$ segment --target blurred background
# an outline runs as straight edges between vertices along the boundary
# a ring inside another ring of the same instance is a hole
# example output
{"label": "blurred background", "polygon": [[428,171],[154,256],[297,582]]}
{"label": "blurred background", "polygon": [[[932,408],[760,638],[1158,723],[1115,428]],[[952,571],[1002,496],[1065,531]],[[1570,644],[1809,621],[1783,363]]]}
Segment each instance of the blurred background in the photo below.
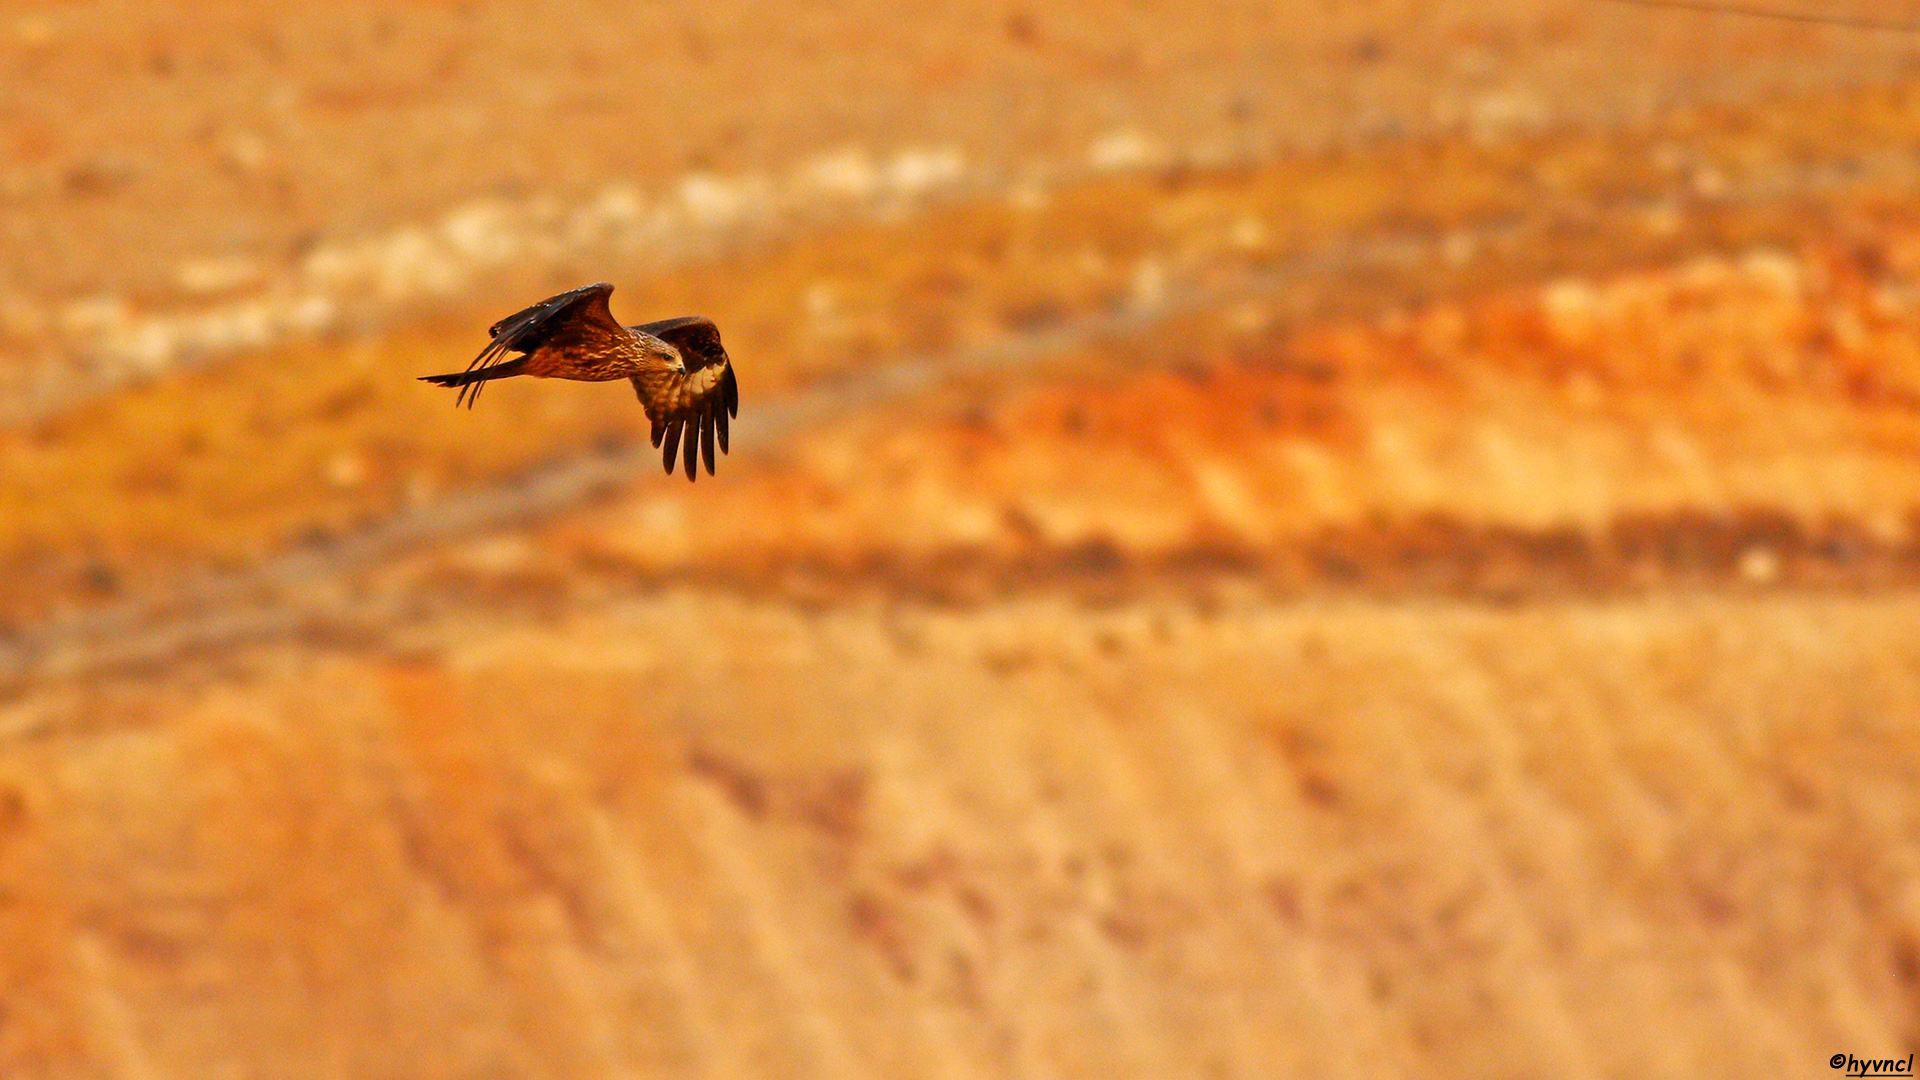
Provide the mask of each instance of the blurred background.
{"label": "blurred background", "polygon": [[[1905,1057],[1920,1043],[1920,37],[1576,0],[948,0],[938,3],[114,3],[0,4],[0,1076],[26,1078],[1659,1077],[1827,1075],[1830,1056]],[[468,413],[415,376],[460,369],[496,319],[556,291],[605,279],[626,323],[701,312],[721,325],[743,386],[732,455],[694,486],[663,474],[626,386],[508,380]],[[1920,4],[1861,2],[1822,12],[1920,21]]]}

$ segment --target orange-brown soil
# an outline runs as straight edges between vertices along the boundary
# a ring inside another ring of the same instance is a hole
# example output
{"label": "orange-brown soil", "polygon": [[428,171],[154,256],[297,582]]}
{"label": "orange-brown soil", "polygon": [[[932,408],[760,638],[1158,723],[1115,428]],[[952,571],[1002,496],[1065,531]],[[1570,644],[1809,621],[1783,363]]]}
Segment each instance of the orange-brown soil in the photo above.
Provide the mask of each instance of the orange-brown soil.
{"label": "orange-brown soil", "polygon": [[[1819,1074],[1832,1055],[1905,1056],[1920,1042],[1920,456],[1920,108],[1900,40],[1581,4],[948,5],[911,20],[876,5],[614,9],[531,4],[303,5],[273,9],[80,4],[0,10],[0,304],[0,554],[0,1077],[455,1078],[1149,1076],[1691,1077]],[[627,322],[698,310],[719,320],[743,380],[733,453],[694,486],[664,475],[625,387],[509,380],[468,413],[412,377],[457,366],[491,320],[557,287],[607,277]]]}

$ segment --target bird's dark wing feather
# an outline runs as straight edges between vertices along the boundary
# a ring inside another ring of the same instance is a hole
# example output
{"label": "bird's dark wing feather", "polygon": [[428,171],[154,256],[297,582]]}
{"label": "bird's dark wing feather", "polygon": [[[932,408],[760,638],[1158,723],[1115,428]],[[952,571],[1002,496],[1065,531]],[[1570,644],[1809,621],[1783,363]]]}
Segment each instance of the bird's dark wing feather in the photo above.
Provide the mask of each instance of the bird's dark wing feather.
{"label": "bird's dark wing feather", "polygon": [[634,332],[663,341],[679,353],[681,363],[678,368],[663,360],[658,367],[631,377],[635,390],[652,423],[652,440],[655,446],[664,445],[664,466],[670,474],[679,459],[690,481],[695,478],[697,461],[703,457],[710,476],[714,470],[716,440],[721,454],[729,448],[729,419],[738,415],[738,391],[734,372],[714,322],[703,317],[689,316],[630,327]]}
{"label": "bird's dark wing feather", "polygon": [[[493,362],[507,352],[530,353],[543,347],[564,348],[582,345],[600,346],[610,337],[618,337],[624,332],[611,313],[607,300],[614,288],[611,283],[602,282],[561,293],[501,320],[488,329],[492,341],[466,369],[471,372]],[[461,390],[470,408],[485,381],[474,381]]]}

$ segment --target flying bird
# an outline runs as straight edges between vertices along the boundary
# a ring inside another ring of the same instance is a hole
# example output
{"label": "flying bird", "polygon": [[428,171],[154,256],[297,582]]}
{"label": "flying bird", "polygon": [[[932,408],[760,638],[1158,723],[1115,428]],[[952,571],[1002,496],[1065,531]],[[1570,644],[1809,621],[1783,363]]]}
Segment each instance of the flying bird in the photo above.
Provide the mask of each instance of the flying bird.
{"label": "flying bird", "polygon": [[[615,287],[604,282],[558,294],[496,323],[488,330],[492,340],[464,372],[421,377],[437,385],[462,388],[455,402],[472,407],[486,381],[520,375],[588,381],[629,380],[652,425],[652,444],[664,448],[663,463],[669,475],[681,459],[689,482],[696,479],[696,460],[702,456],[709,476],[714,472],[716,439],[721,454],[728,452],[729,419],[737,416],[738,394],[734,371],[712,320],[692,315],[623,328],[612,316],[607,299]],[[508,360],[498,359],[509,353],[524,354]]]}

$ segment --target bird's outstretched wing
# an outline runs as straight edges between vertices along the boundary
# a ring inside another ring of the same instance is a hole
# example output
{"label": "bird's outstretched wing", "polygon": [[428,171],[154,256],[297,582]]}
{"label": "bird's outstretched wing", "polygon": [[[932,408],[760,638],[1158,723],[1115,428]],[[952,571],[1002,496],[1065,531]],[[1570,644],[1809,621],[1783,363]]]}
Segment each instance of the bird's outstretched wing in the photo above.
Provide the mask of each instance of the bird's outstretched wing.
{"label": "bird's outstretched wing", "polygon": [[652,424],[652,442],[657,448],[664,442],[663,464],[670,475],[675,469],[676,458],[681,458],[689,481],[695,480],[697,455],[703,457],[709,476],[714,472],[716,438],[721,453],[728,452],[729,418],[737,416],[738,402],[737,381],[715,324],[705,317],[688,316],[635,326],[631,331],[665,343],[678,358],[664,357],[629,379]]}
{"label": "bird's outstretched wing", "polygon": [[[612,350],[627,339],[627,332],[612,316],[607,300],[615,286],[602,282],[561,293],[501,320],[488,329],[492,341],[466,369],[471,376],[509,352],[532,353],[543,348],[597,354]],[[486,380],[482,378],[464,384],[456,405],[464,401],[471,408]]]}

